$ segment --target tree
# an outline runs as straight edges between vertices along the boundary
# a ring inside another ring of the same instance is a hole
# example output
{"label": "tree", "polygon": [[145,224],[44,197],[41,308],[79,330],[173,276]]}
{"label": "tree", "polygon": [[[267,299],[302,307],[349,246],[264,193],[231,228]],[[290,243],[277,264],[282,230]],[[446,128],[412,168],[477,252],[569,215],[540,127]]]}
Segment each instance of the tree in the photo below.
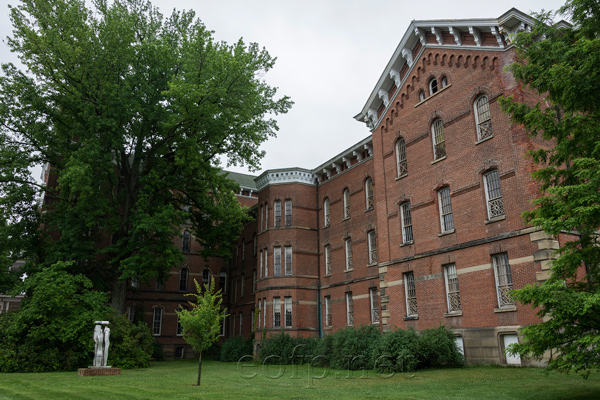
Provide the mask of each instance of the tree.
{"label": "tree", "polygon": [[[74,260],[70,273],[88,276],[98,290],[110,291],[113,307],[123,313],[128,280],[166,279],[171,268],[182,261],[182,254],[174,245],[174,239],[181,235],[180,224],[189,221],[205,255],[225,256],[247,217],[234,196],[238,186],[221,172],[220,156],[228,159],[228,163],[257,168],[263,153],[258,146],[279,129],[272,116],[287,112],[292,103],[287,97],[276,98],[277,91],[262,80],[276,60],[256,44],[217,42],[192,12],[174,12],[166,19],[145,0],[92,0],[93,8],[87,8],[85,0],[25,0],[10,9],[14,31],[7,44],[20,58],[27,71],[5,63],[0,81],[0,213],[8,223],[0,225],[0,237],[7,237],[9,249],[0,253],[5,259],[0,266],[20,258],[28,261],[21,271],[30,276],[59,261]],[[39,184],[29,173],[35,165],[49,165],[49,185]],[[15,282],[14,278],[0,278],[0,282]],[[39,197],[44,199],[40,210]]]}
{"label": "tree", "polygon": [[553,146],[532,150],[529,154],[540,168],[532,174],[541,186],[540,197],[533,202],[534,208],[524,214],[526,221],[550,234],[572,233],[572,240],[562,243],[551,268],[552,276],[541,285],[529,285],[515,292],[515,299],[539,308],[538,315],[544,318],[544,322],[524,328],[522,332],[525,342],[512,347],[513,352],[540,359],[548,350],[552,356],[548,365],[562,372],[581,372],[585,378],[600,366],[600,251],[598,231],[600,227],[600,95],[600,3],[596,0],[570,0],[558,11],[572,19],[574,26],[553,25],[551,19],[556,14],[548,13],[538,15],[538,21],[531,32],[519,33],[515,39],[519,59],[509,67],[514,77],[539,95],[542,100],[536,103],[520,103],[511,98],[501,100],[501,105],[516,123],[522,124],[529,133],[552,142]]}
{"label": "tree", "polygon": [[195,279],[196,293],[189,293],[185,295],[195,297],[196,302],[189,302],[191,310],[182,309],[177,311],[178,317],[184,333],[183,336],[185,341],[191,345],[199,354],[199,363],[197,385],[200,386],[201,382],[202,352],[212,346],[218,339],[221,332],[221,326],[227,316],[225,312],[221,307],[222,301],[222,295],[221,290],[215,291],[214,279],[212,277],[210,282],[204,285],[204,289]]}

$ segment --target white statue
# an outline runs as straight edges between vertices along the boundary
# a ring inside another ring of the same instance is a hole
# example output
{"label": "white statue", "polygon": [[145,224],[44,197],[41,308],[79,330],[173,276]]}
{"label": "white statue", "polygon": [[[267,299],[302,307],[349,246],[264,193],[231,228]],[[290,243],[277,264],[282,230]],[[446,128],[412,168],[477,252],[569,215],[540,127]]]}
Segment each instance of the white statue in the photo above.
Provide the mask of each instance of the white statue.
{"label": "white statue", "polygon": [[102,325],[108,325],[110,323],[107,321],[95,321],[96,324],[94,330],[93,338],[95,343],[93,365],[94,368],[98,368],[107,367],[108,351],[109,346],[110,342],[110,328],[106,326],[103,330]]}

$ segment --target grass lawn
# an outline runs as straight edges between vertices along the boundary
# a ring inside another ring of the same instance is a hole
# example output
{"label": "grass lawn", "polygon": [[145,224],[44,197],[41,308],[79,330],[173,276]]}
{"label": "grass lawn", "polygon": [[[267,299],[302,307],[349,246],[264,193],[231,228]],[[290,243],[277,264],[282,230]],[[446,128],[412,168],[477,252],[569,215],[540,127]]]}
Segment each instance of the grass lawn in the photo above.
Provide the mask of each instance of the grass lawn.
{"label": "grass lawn", "polygon": [[456,369],[418,371],[413,374],[396,374],[390,377],[384,377],[370,372],[362,377],[360,372],[339,371],[320,368],[311,368],[310,375],[325,377],[310,380],[307,366],[286,366],[281,376],[277,378],[279,366],[238,369],[236,364],[205,361],[203,365],[202,387],[196,387],[197,365],[196,361],[169,361],[155,363],[150,369],[124,370],[120,376],[93,377],[79,377],[76,372],[0,374],[0,399],[207,399],[362,399],[520,399],[600,399],[600,374],[592,374],[587,381],[576,375],[562,375],[535,368],[508,368],[491,366]]}

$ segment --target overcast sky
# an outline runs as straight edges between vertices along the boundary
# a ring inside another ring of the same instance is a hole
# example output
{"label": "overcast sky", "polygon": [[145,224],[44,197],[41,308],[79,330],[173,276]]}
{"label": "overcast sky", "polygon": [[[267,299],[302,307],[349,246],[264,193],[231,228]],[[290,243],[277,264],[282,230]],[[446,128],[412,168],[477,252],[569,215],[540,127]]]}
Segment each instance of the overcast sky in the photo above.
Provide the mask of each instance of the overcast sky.
{"label": "overcast sky", "polygon": [[[173,8],[193,10],[217,39],[231,43],[243,38],[247,42],[257,42],[278,59],[275,67],[264,77],[268,83],[279,88],[279,93],[290,96],[295,103],[288,114],[278,117],[279,134],[261,146],[267,152],[260,170],[291,167],[314,168],[369,135],[367,127],[353,118],[362,108],[396,47],[412,20],[484,18],[495,18],[514,7],[526,13],[558,9],[565,0],[516,0],[512,3],[486,0],[453,1],[357,0],[195,0],[154,0],[153,4],[165,15],[170,14]],[[8,4],[17,4],[17,0],[0,0],[0,35],[3,40],[0,46],[0,59],[1,63],[17,61],[15,55],[9,52],[4,39],[11,34]],[[229,167],[231,171],[248,172],[247,168]]]}

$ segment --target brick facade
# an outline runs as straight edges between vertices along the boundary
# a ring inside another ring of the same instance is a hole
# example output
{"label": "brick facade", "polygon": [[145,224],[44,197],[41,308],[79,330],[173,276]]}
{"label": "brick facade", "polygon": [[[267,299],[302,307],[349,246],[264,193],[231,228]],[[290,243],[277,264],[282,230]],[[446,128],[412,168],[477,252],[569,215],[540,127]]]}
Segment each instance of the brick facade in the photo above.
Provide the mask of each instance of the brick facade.
{"label": "brick facade", "polygon": [[[524,155],[528,150],[549,145],[531,137],[499,110],[498,97],[513,95],[519,100],[533,100],[504,68],[516,59],[510,35],[531,25],[531,18],[513,9],[497,19],[475,21],[413,21],[361,112],[355,118],[368,124],[372,135],[314,169],[293,168],[267,171],[254,179],[255,187],[242,187],[240,201],[256,219],[245,226],[230,260],[202,260],[193,245],[186,259],[190,279],[201,279],[204,268],[213,276],[226,275],[225,301],[230,315],[224,329],[225,336],[250,335],[255,327],[257,341],[283,330],[295,336],[320,336],[350,325],[377,324],[383,331],[398,328],[428,329],[443,324],[453,329],[463,346],[468,363],[505,363],[503,335],[517,335],[519,328],[540,321],[531,308],[512,303],[507,290],[547,279],[548,263],[560,242],[524,224],[521,216],[539,192],[530,176],[535,167]],[[152,326],[155,306],[164,308],[160,339],[170,357],[183,342],[177,334],[175,308],[185,301],[180,289],[179,270],[174,268],[172,278],[161,291],[142,287],[129,303],[142,306],[145,320]]]}

